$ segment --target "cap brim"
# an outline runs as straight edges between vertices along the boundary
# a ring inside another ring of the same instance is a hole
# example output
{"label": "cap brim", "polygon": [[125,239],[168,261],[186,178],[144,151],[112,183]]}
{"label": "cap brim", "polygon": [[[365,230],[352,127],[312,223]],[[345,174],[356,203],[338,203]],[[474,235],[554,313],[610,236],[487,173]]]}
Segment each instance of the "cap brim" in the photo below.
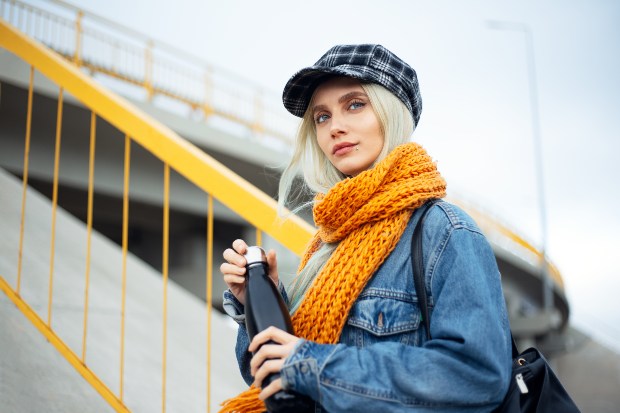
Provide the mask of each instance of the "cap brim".
{"label": "cap brim", "polygon": [[333,76],[343,76],[350,77],[362,80],[373,81],[362,73],[351,69],[318,67],[309,67],[301,70],[291,77],[285,86],[282,97],[285,108],[292,114],[298,117],[303,117],[314,92],[318,86],[325,78]]}

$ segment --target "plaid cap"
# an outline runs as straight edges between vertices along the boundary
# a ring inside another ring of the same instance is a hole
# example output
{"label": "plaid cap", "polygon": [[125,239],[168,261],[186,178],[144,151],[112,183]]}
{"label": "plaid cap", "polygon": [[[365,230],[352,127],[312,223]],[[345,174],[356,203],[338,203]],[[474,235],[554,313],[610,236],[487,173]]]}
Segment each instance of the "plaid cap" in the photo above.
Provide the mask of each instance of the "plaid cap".
{"label": "plaid cap", "polygon": [[292,76],[285,86],[283,93],[283,102],[285,107],[289,112],[298,117],[303,117],[314,91],[325,78],[331,76],[344,76],[356,78],[364,82],[376,83],[385,87],[401,100],[408,108],[417,127],[422,108],[422,102],[416,72],[405,62],[381,45],[363,44],[361,45],[338,45],[331,48],[312,66],[302,69]]}

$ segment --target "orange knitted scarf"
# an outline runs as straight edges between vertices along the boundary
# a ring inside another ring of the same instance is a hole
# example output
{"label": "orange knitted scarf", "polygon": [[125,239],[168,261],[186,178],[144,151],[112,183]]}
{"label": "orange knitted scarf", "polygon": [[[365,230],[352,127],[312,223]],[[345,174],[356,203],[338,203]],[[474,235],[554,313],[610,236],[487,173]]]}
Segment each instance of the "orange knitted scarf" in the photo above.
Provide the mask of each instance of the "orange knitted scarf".
{"label": "orange knitted scarf", "polygon": [[[317,195],[313,212],[315,221],[319,228],[301,260],[300,269],[304,267],[311,255],[324,243],[340,242],[310,287],[292,320],[296,335],[318,343],[331,344],[337,343],[353,303],[371,277],[395,247],[404,231],[414,210],[427,200],[445,196],[446,183],[437,170],[433,161],[419,144],[409,143],[397,147],[383,160],[370,169],[338,183],[326,194]],[[265,405],[257,398],[260,389],[252,387],[235,398],[224,401],[220,412],[265,412]]]}

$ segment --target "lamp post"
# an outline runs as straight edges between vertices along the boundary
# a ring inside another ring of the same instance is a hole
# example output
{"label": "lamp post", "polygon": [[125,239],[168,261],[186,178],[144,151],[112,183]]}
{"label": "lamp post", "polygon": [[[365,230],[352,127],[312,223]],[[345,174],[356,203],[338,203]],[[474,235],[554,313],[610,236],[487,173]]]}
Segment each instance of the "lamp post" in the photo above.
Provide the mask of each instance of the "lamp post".
{"label": "lamp post", "polygon": [[514,31],[521,33],[525,36],[526,46],[528,72],[530,104],[532,123],[532,132],[534,144],[535,167],[539,202],[542,238],[541,255],[541,276],[543,283],[543,306],[544,314],[547,318],[547,325],[550,325],[553,305],[553,298],[548,268],[546,251],[547,245],[547,224],[543,173],[542,150],[542,142],[541,138],[538,101],[538,92],[537,88],[533,36],[530,27],[524,23],[505,21],[487,21],[487,27],[497,30]]}

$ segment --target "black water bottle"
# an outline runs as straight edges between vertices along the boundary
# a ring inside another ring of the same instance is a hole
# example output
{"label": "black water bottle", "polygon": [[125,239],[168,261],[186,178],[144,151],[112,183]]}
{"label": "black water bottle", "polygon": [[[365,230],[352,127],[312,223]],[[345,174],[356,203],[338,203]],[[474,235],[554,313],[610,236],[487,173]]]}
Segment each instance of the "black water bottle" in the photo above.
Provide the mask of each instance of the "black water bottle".
{"label": "black water bottle", "polygon": [[[269,269],[265,252],[261,247],[249,246],[245,255],[246,261],[246,287],[245,303],[246,325],[250,340],[258,333],[271,326],[281,329],[294,335],[293,327],[288,310],[276,286],[269,276]],[[269,413],[292,412],[310,412],[314,410],[313,402],[309,397],[293,392],[281,390],[264,401]],[[279,373],[275,373],[266,377],[261,384],[263,388],[279,377]]]}

